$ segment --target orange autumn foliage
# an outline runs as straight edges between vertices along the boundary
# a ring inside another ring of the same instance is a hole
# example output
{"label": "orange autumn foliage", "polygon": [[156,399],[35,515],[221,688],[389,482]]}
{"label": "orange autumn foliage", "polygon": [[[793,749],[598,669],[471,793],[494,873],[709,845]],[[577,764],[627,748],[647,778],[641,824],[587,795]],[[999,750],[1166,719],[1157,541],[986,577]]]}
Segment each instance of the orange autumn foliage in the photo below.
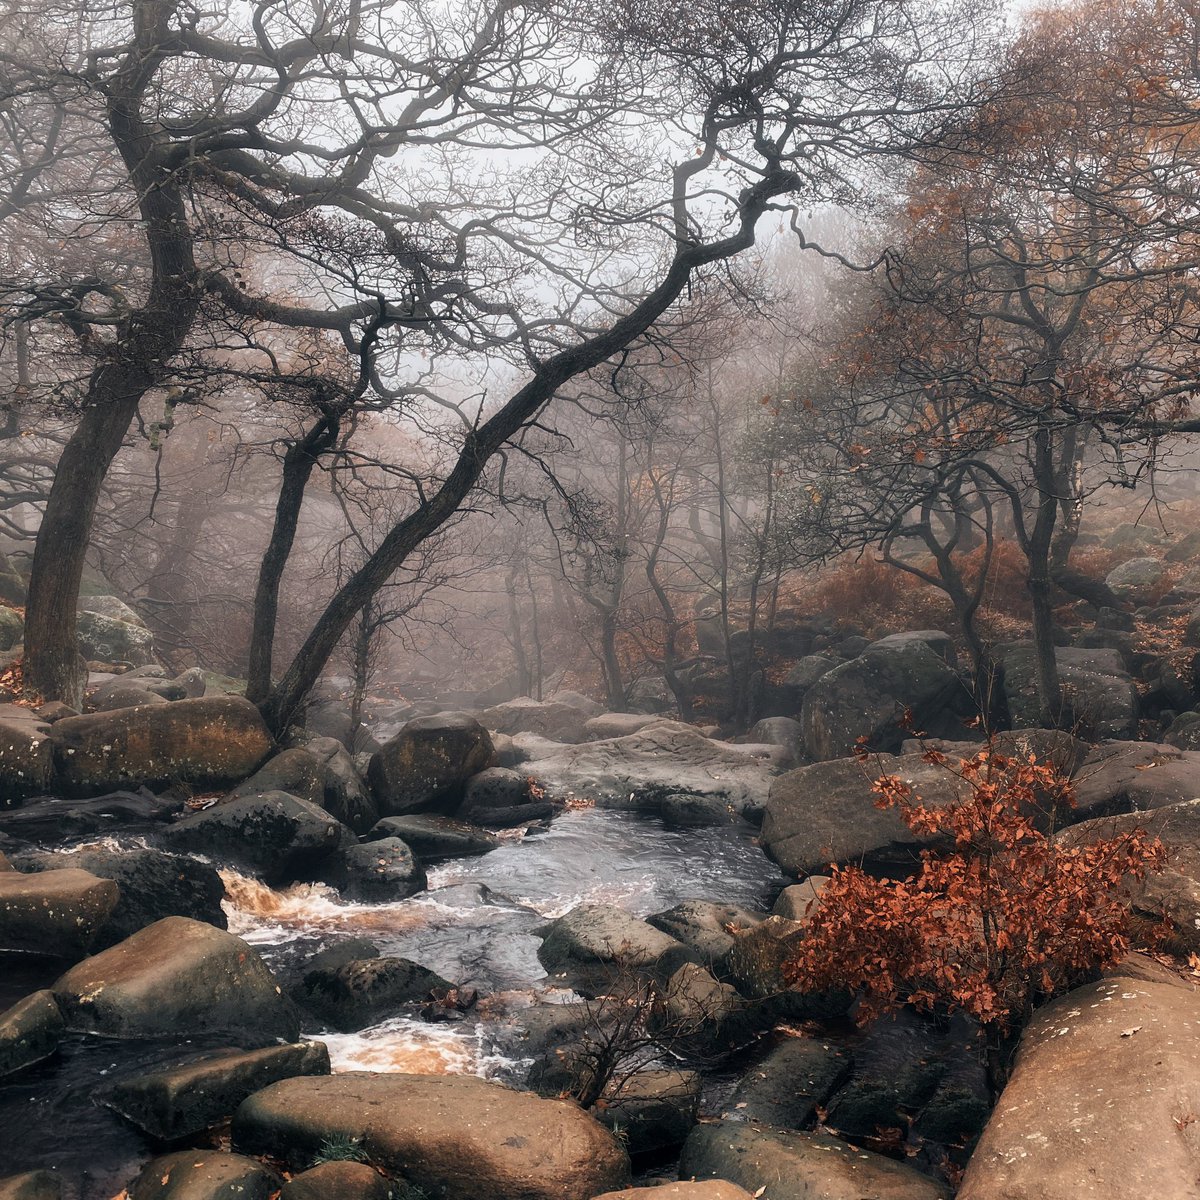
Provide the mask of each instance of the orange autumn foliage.
{"label": "orange autumn foliage", "polygon": [[858,1016],[862,1023],[907,1004],[919,1010],[964,1011],[986,1027],[1005,1034],[1027,1017],[1035,1005],[1120,960],[1130,949],[1130,919],[1124,883],[1164,867],[1165,848],[1142,829],[1084,846],[1064,847],[1052,838],[1056,815],[1073,804],[1073,785],[1053,766],[1028,757],[1003,755],[991,746],[953,766],[940,751],[926,750],[926,761],[942,765],[966,784],[963,800],[941,807],[925,806],[900,777],[886,774],[873,784],[878,808],[895,809],[913,832],[933,835],[953,848],[924,851],[918,873],[908,880],[875,879],[856,867],[834,867],[799,952],[786,970],[790,982],[805,990],[852,989],[862,996]]}

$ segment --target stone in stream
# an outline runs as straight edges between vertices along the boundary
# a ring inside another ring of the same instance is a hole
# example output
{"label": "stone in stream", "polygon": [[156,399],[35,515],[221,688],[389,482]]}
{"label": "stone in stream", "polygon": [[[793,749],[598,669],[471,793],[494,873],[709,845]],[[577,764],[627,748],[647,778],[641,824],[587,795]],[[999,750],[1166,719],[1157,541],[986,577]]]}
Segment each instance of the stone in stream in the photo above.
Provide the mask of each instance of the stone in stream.
{"label": "stone in stream", "polygon": [[156,1158],[147,1163],[129,1189],[129,1200],[274,1200],[284,1181],[274,1170],[253,1159],[213,1150],[187,1150]]}
{"label": "stone in stream", "polygon": [[128,834],[153,831],[154,827],[167,822],[182,806],[181,797],[157,797],[145,789],[135,792],[121,791],[96,797],[71,799],[38,796],[16,809],[0,809],[0,832],[24,841],[46,844],[57,844],[67,838],[81,838],[93,835]]}
{"label": "stone in stream", "polygon": [[1075,1200],[1195,1200],[1200,1171],[1200,991],[1162,967],[1130,961],[1119,974],[1081,987],[1038,1010],[1023,1035],[1012,1074],[967,1166],[958,1200]]}
{"label": "stone in stream", "polygon": [[807,1125],[848,1077],[854,1060],[847,1052],[833,1044],[802,1037],[787,1037],[744,1074],[724,1112],[724,1120],[749,1121],[785,1129],[801,1129]]}
{"label": "stone in stream", "polygon": [[201,790],[233,783],[251,774],[269,755],[273,741],[256,707],[244,698],[228,696],[181,701],[64,719],[53,724],[49,735],[54,747],[56,787],[73,796],[96,795],[129,785],[164,786],[178,781]]}
{"label": "stone in stream", "polygon": [[506,767],[493,767],[480,772],[468,781],[459,815],[466,821],[495,828],[506,828],[552,817],[554,812],[553,805],[547,801],[531,799],[530,778]]}
{"label": "stone in stream", "polygon": [[615,1081],[605,1092],[596,1114],[600,1121],[619,1135],[629,1153],[634,1156],[662,1152],[681,1146],[696,1123],[701,1100],[701,1077],[694,1071],[641,1069],[625,1078]]}
{"label": "stone in stream", "polygon": [[210,1054],[182,1065],[119,1082],[106,1097],[107,1104],[158,1141],[170,1141],[196,1134],[230,1117],[244,1099],[264,1087],[289,1077],[330,1074],[329,1052],[323,1042],[315,1041],[269,1047],[251,1051],[231,1050]]}
{"label": "stone in stream", "polygon": [[484,855],[497,848],[501,843],[494,833],[477,826],[445,816],[430,814],[415,814],[404,816],[382,818],[366,836],[368,842],[384,839],[397,838],[407,844],[420,860]]}
{"label": "stone in stream", "polygon": [[63,1192],[60,1178],[49,1170],[36,1170],[0,1179],[0,1200],[62,1200]]}
{"label": "stone in stream", "polygon": [[351,831],[318,806],[281,791],[230,799],[184,818],[164,832],[163,839],[171,848],[202,853],[224,863],[228,863],[261,877],[267,884],[278,885],[311,878],[325,859],[335,852],[357,843]]}
{"label": "stone in stream", "polygon": [[27,708],[12,704],[2,704],[0,708],[0,807],[6,807],[49,790],[53,775],[53,748],[48,738],[50,726]]}
{"label": "stone in stream", "polygon": [[323,808],[357,833],[362,834],[372,827],[379,818],[379,812],[365,782],[346,748],[334,738],[309,737],[304,747],[319,759],[324,769],[325,793],[320,803]]}
{"label": "stone in stream", "polygon": [[0,1079],[51,1056],[57,1051],[65,1027],[62,1015],[51,991],[43,990],[27,996],[7,1011],[0,1014]]}
{"label": "stone in stream", "polygon": [[723,1052],[748,1042],[754,1036],[757,1026],[750,1006],[731,985],[719,981],[704,967],[696,963],[686,963],[677,970],[668,981],[660,1003],[651,1015],[650,1026],[660,1037],[684,1049],[694,1049],[702,1054]]}
{"label": "stone in stream", "polygon": [[699,961],[700,957],[694,949],[614,905],[581,905],[538,930],[543,939],[538,951],[539,960],[551,976],[584,993],[606,991],[619,984],[622,976],[645,976],[665,982],[685,963]]}
{"label": "stone in stream", "polygon": [[12,871],[0,872],[0,950],[31,952],[77,959],[87,953],[118,903],[120,893],[117,884],[77,868],[32,874]]}
{"label": "stone in stream", "polygon": [[445,996],[453,991],[453,985],[433,972],[406,959],[389,957],[374,957],[349,961],[332,968],[317,968],[306,973],[296,996],[299,1001],[322,1020],[343,1032],[354,1032],[395,1014],[403,1005]]}
{"label": "stone in stream", "polygon": [[317,870],[321,881],[337,889],[343,899],[371,903],[385,903],[405,898],[424,890],[427,885],[426,873],[407,844],[399,838],[384,838],[376,841],[344,847],[325,860]]}
{"label": "stone in stream", "polygon": [[284,792],[318,806],[323,806],[326,787],[326,770],[324,762],[308,748],[293,747],[273,756],[233,790],[227,799],[257,796],[277,791]]}
{"label": "stone in stream", "polygon": [[328,1161],[295,1176],[284,1185],[279,1200],[407,1200],[402,1194],[394,1194],[390,1182],[368,1164],[351,1161]]}
{"label": "stone in stream", "polygon": [[[684,1147],[679,1166],[680,1178],[728,1180],[770,1200],[927,1200],[950,1200],[952,1189],[899,1162],[823,1135],[725,1121],[695,1126]],[[1056,1200],[1076,1192],[1056,1192]],[[992,1193],[988,1200],[998,1200],[999,1193]]]}
{"label": "stone in stream", "polygon": [[140,847],[112,850],[96,847],[89,847],[67,853],[48,853],[22,856],[21,868],[28,871],[47,871],[63,867],[77,867],[118,884],[120,896],[96,942],[97,949],[114,944],[166,916],[184,916],[225,929],[228,921],[222,906],[224,887],[216,868],[192,858]]}
{"label": "stone in stream", "polygon": [[495,751],[487,730],[477,721],[463,714],[447,713],[408,721],[399,732],[372,756],[368,770],[368,780],[379,810],[385,817],[429,810],[452,812],[461,800],[463,788],[469,778],[493,764]]}
{"label": "stone in stream", "polygon": [[772,914],[804,925],[808,925],[819,906],[824,889],[830,881],[828,876],[810,875],[801,883],[789,886],[782,891],[772,907]]}
{"label": "stone in stream", "polygon": [[586,1200],[629,1183],[629,1160],[611,1133],[592,1117],[568,1102],[542,1099],[472,1076],[373,1075],[352,1073],[320,1078],[291,1079],[268,1087],[245,1100],[233,1118],[233,1146],[244,1153],[270,1153],[293,1166],[308,1165],[324,1141],[333,1138],[356,1138],[367,1162],[397,1174],[432,1200],[457,1200],[468,1197],[491,1200]]}
{"label": "stone in stream", "polygon": [[663,797],[660,816],[667,826],[681,828],[715,827],[736,824],[742,816],[729,804],[721,798],[709,795],[695,795],[688,793],[673,793]]}
{"label": "stone in stream", "polygon": [[117,945],[79,963],[56,981],[52,989],[70,1029],[115,1037],[140,1038],[218,1032],[259,1045],[279,1037],[294,1042],[299,1032],[297,1014],[256,951],[241,939],[207,924],[180,917],[168,917],[142,930]]}
{"label": "stone in stream", "polygon": [[748,931],[764,919],[766,914],[753,912],[736,905],[727,905],[705,900],[687,900],[662,913],[653,914],[646,918],[646,922],[695,950],[703,962],[711,964],[722,958],[732,947],[738,935]]}

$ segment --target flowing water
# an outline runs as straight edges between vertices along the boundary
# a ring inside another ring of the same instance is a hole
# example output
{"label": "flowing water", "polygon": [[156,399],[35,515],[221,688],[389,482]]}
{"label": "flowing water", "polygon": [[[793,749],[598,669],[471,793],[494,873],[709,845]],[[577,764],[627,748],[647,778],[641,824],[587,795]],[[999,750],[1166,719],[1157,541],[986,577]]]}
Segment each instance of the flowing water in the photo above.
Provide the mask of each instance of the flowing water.
{"label": "flowing water", "polygon": [[[483,999],[462,1021],[430,1023],[413,1010],[350,1035],[314,1029],[307,1034],[327,1042],[335,1069],[480,1074],[519,1081],[525,1066],[515,1032],[522,1007],[572,998],[549,985],[537,957],[539,927],[581,903],[608,903],[643,917],[691,898],[757,907],[767,906],[785,881],[754,842],[749,828],[670,830],[653,818],[613,810],[585,809],[564,813],[544,833],[513,835],[488,856],[444,862],[429,871],[429,892],[387,904],[342,903],[334,890],[317,885],[297,885],[279,892],[234,872],[224,873],[230,929],[255,946],[283,978],[294,978],[303,962],[319,949],[350,938],[367,938],[384,954],[408,958],[454,982],[476,986]],[[179,1040],[131,1044],[72,1038],[57,1057],[0,1087],[0,1160],[12,1171],[53,1163],[62,1167],[71,1192],[95,1200],[114,1194],[151,1150],[140,1136],[97,1102],[114,1078],[139,1074],[204,1046],[181,1030]],[[48,964],[43,980],[25,964],[20,981],[21,993],[51,982],[58,970]]]}

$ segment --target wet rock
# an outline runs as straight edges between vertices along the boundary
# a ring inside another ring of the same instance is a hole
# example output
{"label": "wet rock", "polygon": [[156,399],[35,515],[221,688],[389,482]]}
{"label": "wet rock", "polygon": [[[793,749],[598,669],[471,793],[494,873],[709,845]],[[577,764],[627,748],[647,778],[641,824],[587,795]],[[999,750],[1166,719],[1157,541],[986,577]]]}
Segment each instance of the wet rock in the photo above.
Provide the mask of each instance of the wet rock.
{"label": "wet rock", "polygon": [[528,777],[512,769],[501,767],[490,767],[473,776],[466,785],[462,807],[464,814],[477,810],[513,808],[528,802],[530,798],[530,782]]}
{"label": "wet rock", "polygon": [[101,796],[78,799],[35,797],[15,810],[0,810],[0,832],[24,841],[39,843],[59,843],[65,838],[78,838],[92,835],[123,834],[152,831],[169,820],[182,808],[182,798],[170,796],[158,797],[143,789],[136,792],[120,791]]}
{"label": "wet rock", "polygon": [[680,793],[673,793],[663,797],[660,816],[666,825],[677,828],[700,828],[736,824],[741,818],[728,802],[721,798],[709,795],[702,796]]}
{"label": "wet rock", "polygon": [[838,1046],[807,1038],[787,1037],[744,1075],[727,1106],[723,1119],[731,1121],[746,1121],[786,1129],[799,1129],[808,1124],[849,1076],[853,1063],[852,1057]]}
{"label": "wet rock", "polygon": [[245,1101],[234,1117],[234,1145],[247,1153],[274,1153],[293,1165],[308,1164],[324,1140],[332,1136],[358,1138],[369,1162],[400,1174],[406,1182],[422,1189],[434,1200],[485,1196],[490,1200],[584,1200],[629,1183],[628,1159],[611,1134],[590,1116],[569,1103],[536,1098],[475,1077],[342,1074],[323,1079],[295,1079],[273,1085]]}
{"label": "wet rock", "polygon": [[303,1042],[248,1051],[230,1050],[208,1055],[172,1068],[120,1082],[107,1096],[107,1104],[158,1141],[167,1141],[192,1136],[230,1117],[245,1098],[273,1083],[296,1076],[327,1075],[331,1072],[328,1051],[322,1042]]}
{"label": "wet rock", "polygon": [[43,990],[26,997],[0,1016],[0,1079],[51,1056],[57,1051],[65,1027],[62,1015],[51,992]]}
{"label": "wet rock", "polygon": [[200,789],[223,786],[248,776],[267,758],[273,743],[256,707],[239,697],[219,697],[140,707],[62,720],[51,726],[50,737],[54,747],[57,784],[68,796],[98,795],[128,785],[164,786],[177,781]]}
{"label": "wet rock", "polygon": [[737,905],[728,905],[702,900],[691,900],[683,902],[664,912],[646,917],[646,922],[695,950],[703,962],[710,964],[720,959],[732,948],[738,933],[747,931],[764,919],[764,914],[752,912]]}
{"label": "wet rock", "polygon": [[695,1071],[644,1069],[617,1081],[606,1090],[596,1117],[618,1135],[632,1156],[657,1153],[681,1146],[696,1123],[701,1099],[701,1078]]}
{"label": "wet rock", "polygon": [[279,1200],[408,1200],[402,1193],[394,1193],[388,1180],[367,1164],[350,1161],[329,1161],[321,1164],[297,1175],[285,1184]]}
{"label": "wet rock", "polygon": [[[1132,737],[1136,731],[1137,711],[1137,694],[1120,654],[1117,650],[1057,647],[1056,654],[1060,678],[1073,715],[1096,739]],[[1022,642],[1003,647],[1000,655],[1004,668],[1004,691],[1012,722],[1015,726],[1034,726],[1038,723],[1040,707],[1037,691],[1036,661],[1032,643]]]}
{"label": "wet rock", "polygon": [[1200,1111],[1200,995],[1191,984],[1131,978],[1126,974],[1081,987],[1038,1011],[1023,1036],[1012,1075],[968,1165],[958,1200],[1058,1200],[1066,1196],[1099,1200],[1141,1200],[1149,1196],[1173,1200],[1195,1197],[1200,1170],[1200,1151],[1193,1116]]}
{"label": "wet rock", "polygon": [[83,870],[72,868],[33,874],[12,871],[0,873],[0,950],[49,953],[65,958],[77,958],[88,952],[120,899],[117,884]]}
{"label": "wet rock", "polygon": [[341,822],[360,834],[371,828],[379,818],[379,812],[365,782],[346,748],[333,738],[314,737],[309,739],[305,748],[319,759],[325,770],[325,793],[319,803]]}
{"label": "wet rock", "polygon": [[801,883],[786,887],[776,900],[772,910],[773,914],[803,925],[808,924],[819,905],[822,893],[829,880],[827,876],[810,875]]}
{"label": "wet rock", "polygon": [[0,704],[0,807],[11,805],[47,790],[53,777],[53,748],[48,738],[50,726],[28,710],[16,705]]}
{"label": "wet rock", "polygon": [[386,816],[401,815],[433,809],[450,812],[461,802],[463,788],[469,778],[493,764],[494,748],[486,729],[472,718],[461,714],[443,714],[411,720],[369,760],[368,780],[380,812]]}
{"label": "wet rock", "polygon": [[822,1134],[781,1130],[725,1121],[695,1127],[685,1145],[679,1168],[681,1177],[701,1179],[716,1178],[734,1182],[756,1195],[761,1189],[774,1200],[864,1200],[951,1200],[951,1189],[894,1160],[855,1147]]}
{"label": "wet rock", "polygon": [[711,1180],[699,1182],[676,1182],[647,1187],[640,1187],[605,1193],[593,1200],[752,1200],[751,1195],[742,1188],[723,1180]]}
{"label": "wet rock", "polygon": [[700,961],[696,951],[620,908],[610,905],[581,905],[539,930],[543,940],[538,952],[539,959],[550,975],[581,991],[604,991],[617,985],[621,975],[647,976],[665,983],[684,963]]}
{"label": "wet rock", "polygon": [[91,847],[65,854],[42,854],[21,858],[22,869],[42,871],[65,867],[75,867],[116,883],[120,891],[119,899],[104,925],[95,945],[108,947],[166,916],[184,916],[225,929],[228,922],[222,906],[224,886],[216,869],[193,858],[142,848],[111,850]]}
{"label": "wet rock", "polygon": [[62,1200],[63,1192],[60,1178],[50,1170],[37,1170],[0,1179],[0,1200]]}
{"label": "wet rock", "polygon": [[659,722],[632,735],[573,746],[557,746],[547,743],[526,743],[522,736],[516,742],[530,745],[531,756],[524,768],[545,790],[552,802],[587,796],[601,806],[658,812],[666,796],[679,793],[712,797],[738,811],[763,805],[775,767],[764,752],[737,748],[710,739],[690,726]]}
{"label": "wet rock", "polygon": [[129,1189],[129,1200],[271,1200],[280,1191],[283,1181],[276,1172],[258,1161],[238,1155],[209,1150],[188,1150],[152,1159]]}
{"label": "wet rock", "polygon": [[376,957],[346,962],[331,970],[318,968],[305,974],[297,999],[323,1021],[344,1032],[353,1032],[393,1015],[403,1005],[445,995],[453,989],[453,985],[430,970],[403,958]]}
{"label": "wet rock", "polygon": [[807,754],[818,762],[852,754],[860,736],[865,736],[872,750],[895,751],[907,735],[901,723],[906,710],[910,710],[918,728],[940,733],[966,711],[969,692],[959,674],[930,643],[928,634],[879,641],[867,647],[859,656],[821,676],[805,694],[801,717]]}
{"label": "wet rock", "polygon": [[557,701],[538,701],[523,696],[486,709],[480,716],[480,721],[487,729],[511,736],[520,733],[534,733],[562,743],[577,743],[586,740],[585,723],[590,717],[576,705]]}
{"label": "wet rock", "polygon": [[70,1029],[116,1037],[141,1038],[178,1035],[178,1031],[226,1033],[259,1043],[276,1038],[294,1041],[298,1033],[298,1017],[255,950],[239,938],[208,924],[171,916],[153,924],[115,946],[81,962],[60,978],[52,989]]}
{"label": "wet rock", "polygon": [[[108,663],[124,662],[139,665],[151,663],[153,659],[153,636],[140,620],[134,621],[119,619],[96,612],[83,611],[78,614],[76,631],[80,652],[87,660]],[[101,598],[92,598],[93,603]]]}
{"label": "wet rock", "polygon": [[679,968],[668,981],[659,1007],[652,1017],[652,1026],[664,1040],[682,1049],[693,1048],[701,1053],[718,1053],[743,1044],[753,1033],[756,1027],[753,1015],[746,1002],[731,985],[720,982],[705,968],[695,963],[688,963]]}
{"label": "wet rock", "polygon": [[424,890],[427,885],[426,873],[407,844],[399,838],[384,838],[372,842],[345,847],[323,862],[319,870],[321,880],[338,890],[343,899],[372,903],[387,903],[408,897]]}
{"label": "wet rock", "polygon": [[279,791],[304,800],[313,805],[323,806],[326,792],[326,771],[323,763],[311,750],[304,748],[290,748],[269,759],[251,776],[238,785],[230,794],[229,799],[250,797]]}
{"label": "wet rock", "polygon": [[281,884],[312,877],[331,854],[356,844],[353,833],[320,807],[282,792],[269,793],[227,800],[183,819],[163,833],[164,840],[174,849],[198,852],[261,876],[268,884]]}
{"label": "wet rock", "polygon": [[366,836],[369,841],[397,838],[405,842],[420,859],[425,860],[486,854],[500,845],[499,839],[492,833],[476,825],[446,817],[428,814],[415,814],[410,816],[382,818]]}

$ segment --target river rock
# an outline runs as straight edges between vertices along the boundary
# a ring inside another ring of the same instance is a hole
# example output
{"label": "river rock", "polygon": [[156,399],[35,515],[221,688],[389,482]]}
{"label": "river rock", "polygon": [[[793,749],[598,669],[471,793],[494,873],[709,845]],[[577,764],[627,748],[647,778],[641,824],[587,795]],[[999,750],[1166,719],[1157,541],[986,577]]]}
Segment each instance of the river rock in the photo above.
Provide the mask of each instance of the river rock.
{"label": "river rock", "polygon": [[575,990],[603,992],[617,986],[622,975],[647,976],[665,983],[684,963],[700,961],[697,951],[614,905],[581,905],[538,930],[543,939],[538,951],[539,960],[555,980],[566,980]]}
{"label": "river rock", "polygon": [[1102,1200],[1193,1200],[1200,1174],[1200,1039],[1200,992],[1181,980],[1168,982],[1164,973],[1154,981],[1119,975],[1079,988],[1038,1011],[1024,1033],[1012,1075],[968,1165],[958,1200],[1059,1200],[1063,1197]]}
{"label": "river rock", "polygon": [[118,903],[119,891],[117,884],[80,869],[72,868],[33,874],[12,871],[0,872],[0,949],[56,955],[65,958],[78,958],[87,953]]}
{"label": "river rock", "polygon": [[630,1154],[634,1156],[661,1152],[681,1146],[696,1123],[701,1100],[701,1077],[693,1071],[642,1069],[615,1081],[606,1089],[596,1115],[601,1122],[618,1134]]}
{"label": "river rock", "polygon": [[599,806],[659,811],[665,797],[675,793],[710,796],[739,810],[762,808],[776,767],[764,750],[734,747],[710,739],[690,726],[659,722],[631,735],[572,746],[532,743],[532,756],[523,769],[544,788],[549,799],[560,802],[577,797],[592,798]]}
{"label": "river rock", "polygon": [[323,806],[326,789],[326,769],[321,759],[308,748],[293,747],[271,757],[251,776],[242,782],[231,792],[229,799],[249,797],[279,791],[304,800],[316,806]]}
{"label": "river rock", "polygon": [[124,662],[139,665],[153,662],[153,636],[138,617],[137,622],[115,618],[96,612],[83,611],[78,614],[76,631],[80,652],[86,660],[104,663]]}
{"label": "river rock", "polygon": [[810,875],[801,883],[790,886],[784,889],[776,900],[772,910],[773,914],[804,925],[810,922],[820,903],[822,894],[830,880],[828,876]]}
{"label": "river rock", "polygon": [[702,900],[689,900],[661,913],[654,914],[646,918],[647,923],[695,950],[703,962],[711,964],[722,958],[732,947],[738,934],[747,931],[764,919],[765,914],[752,912],[737,905],[728,905]]}
{"label": "river rock", "polygon": [[325,792],[319,803],[341,822],[361,835],[371,828],[379,818],[379,813],[369,789],[346,748],[334,738],[314,737],[308,739],[305,748],[319,759],[324,768]]}
{"label": "river rock", "polygon": [[682,1049],[693,1048],[702,1054],[717,1053],[745,1044],[756,1030],[755,1016],[747,1003],[732,985],[718,981],[708,969],[696,963],[685,963],[669,979],[657,1009],[652,1013],[651,1025],[663,1040]]}
{"label": "river rock", "polygon": [[323,1141],[332,1136],[359,1138],[364,1154],[375,1165],[394,1172],[435,1200],[485,1196],[489,1200],[584,1200],[629,1183],[628,1159],[611,1134],[589,1115],[567,1102],[540,1099],[475,1077],[343,1074],[326,1078],[294,1079],[275,1084],[244,1101],[233,1120],[234,1146],[248,1153],[271,1153],[294,1165],[310,1163]]}
{"label": "river rock", "polygon": [[953,1190],[903,1164],[819,1133],[804,1133],[724,1121],[696,1126],[689,1137],[680,1160],[679,1176],[698,1179],[717,1178],[737,1183],[752,1193],[775,1200],[913,1200],[950,1200]]}
{"label": "river rock", "polygon": [[[1061,681],[1073,715],[1096,739],[1133,737],[1136,731],[1137,715],[1137,693],[1119,652],[1113,649],[1099,648],[1058,647],[1055,652]],[[999,653],[1004,669],[1004,692],[1012,722],[1015,726],[1034,726],[1038,723],[1040,707],[1037,691],[1036,661],[1032,643],[1022,642],[1004,646]]]}
{"label": "river rock", "polygon": [[210,1150],[187,1150],[156,1158],[147,1163],[129,1191],[129,1200],[273,1200],[284,1182],[276,1172],[262,1163],[239,1155]]}
{"label": "river rock", "polygon": [[640,1187],[605,1193],[593,1200],[753,1200],[750,1194],[736,1185],[720,1179],[698,1182],[679,1182],[662,1184],[650,1187]]}
{"label": "river rock", "polygon": [[807,1125],[848,1077],[854,1061],[849,1053],[833,1044],[803,1037],[786,1037],[743,1076],[728,1104],[723,1120],[746,1121],[786,1129],[800,1129]]}
{"label": "river rock", "polygon": [[251,1051],[228,1050],[209,1054],[181,1065],[119,1082],[109,1093],[105,1102],[156,1140],[169,1141],[192,1136],[230,1117],[245,1098],[271,1084],[295,1076],[328,1075],[330,1071],[329,1053],[324,1043],[315,1041],[268,1047]]}
{"label": "river rock", "polygon": [[523,696],[486,709],[480,716],[480,721],[488,730],[509,735],[532,733],[563,743],[576,743],[584,741],[588,735],[584,726],[589,717],[575,705],[558,701],[538,701]]}
{"label": "river rock", "polygon": [[969,690],[955,669],[947,663],[940,649],[930,644],[930,634],[917,634],[899,638],[886,638],[867,647],[859,656],[822,675],[806,692],[801,717],[807,754],[818,761],[838,758],[853,753],[860,737],[865,737],[872,750],[895,751],[907,735],[901,720],[908,709],[918,728],[939,733],[967,709]]}
{"label": "river rock", "polygon": [[95,835],[151,833],[174,816],[183,806],[179,796],[157,797],[145,789],[135,792],[121,791],[95,797],[68,799],[38,796],[31,799],[18,809],[0,810],[0,832],[23,841],[38,843],[59,843],[65,838],[77,838]]}
{"label": "river rock", "polygon": [[673,828],[693,828],[716,827],[738,824],[744,817],[722,798],[709,795],[696,795],[684,793],[673,793],[662,798],[660,814],[663,824]]}
{"label": "river rock", "polygon": [[51,1171],[47,1170],[37,1170],[0,1179],[0,1200],[62,1200],[63,1195],[61,1179]]}
{"label": "river rock", "polygon": [[0,809],[18,803],[23,799],[47,791],[53,777],[53,748],[48,738],[50,726],[28,709],[12,704],[2,704],[0,708]]}
{"label": "river rock", "polygon": [[464,786],[468,779],[492,764],[495,751],[487,730],[474,719],[462,714],[449,713],[411,720],[370,759],[368,780],[380,812],[386,816],[407,814],[433,809],[450,812],[460,803]]}
{"label": "river rock", "polygon": [[61,720],[52,725],[49,737],[54,745],[57,785],[69,796],[97,795],[129,785],[165,786],[176,781],[201,789],[218,787],[248,776],[267,758],[273,744],[257,708],[241,697],[219,697],[140,707]]}
{"label": "river rock", "polygon": [[52,988],[70,1029],[115,1037],[136,1038],[178,1036],[180,1029],[193,1033],[217,1032],[240,1036],[258,1043],[278,1037],[293,1042],[298,1034],[298,1017],[255,950],[241,939],[207,924],[180,917],[168,917],[142,930],[117,945],[79,963],[59,979]]}
{"label": "river rock", "polygon": [[57,1049],[65,1028],[62,1015],[52,993],[45,989],[31,994],[0,1015],[0,1079],[53,1055]]}
{"label": "river rock", "polygon": [[323,862],[318,871],[321,880],[339,891],[343,899],[371,903],[387,903],[402,899],[424,890],[427,885],[426,873],[407,844],[399,838],[384,838],[372,842],[348,846],[336,852]]}
{"label": "river rock", "polygon": [[295,1176],[285,1184],[279,1200],[408,1200],[404,1195],[394,1193],[388,1180],[368,1164],[352,1161],[328,1161]]}
{"label": "river rock", "polygon": [[191,815],[169,828],[162,836],[172,848],[202,853],[262,877],[269,884],[284,884],[311,877],[331,854],[356,844],[353,833],[324,810],[304,800],[279,791],[228,800]]}
{"label": "river rock", "polygon": [[306,973],[296,999],[320,1018],[342,1032],[354,1032],[395,1014],[404,1005],[444,996],[453,989],[453,985],[435,973],[418,964],[402,958],[374,957],[345,962],[335,967],[319,967]]}
{"label": "river rock", "polygon": [[485,854],[497,848],[501,844],[496,835],[478,826],[448,817],[430,814],[414,814],[409,816],[384,818],[366,835],[368,842],[383,839],[399,839],[406,843],[420,859],[450,858]]}
{"label": "river rock", "polygon": [[108,918],[96,943],[100,947],[112,945],[154,922],[168,916],[182,916],[206,922],[224,930],[228,925],[222,905],[224,886],[216,868],[192,858],[140,847],[113,850],[97,847],[87,847],[70,853],[24,856],[21,861],[22,870],[46,871],[67,867],[75,867],[116,883],[120,892],[118,901]]}

